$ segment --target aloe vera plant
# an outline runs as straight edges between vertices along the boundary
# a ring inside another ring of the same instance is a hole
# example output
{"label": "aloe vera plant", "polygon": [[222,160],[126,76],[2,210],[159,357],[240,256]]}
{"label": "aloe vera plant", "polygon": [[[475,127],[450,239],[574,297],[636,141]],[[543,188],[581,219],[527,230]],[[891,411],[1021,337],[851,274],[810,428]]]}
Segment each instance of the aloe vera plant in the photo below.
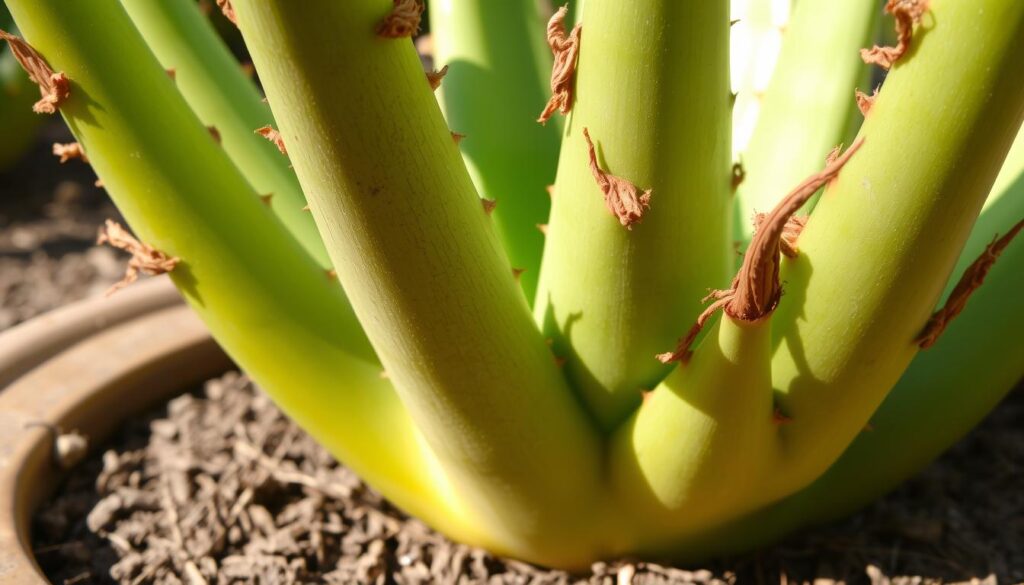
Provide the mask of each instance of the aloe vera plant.
{"label": "aloe vera plant", "polygon": [[[425,9],[417,0],[237,0],[218,2],[242,32],[267,95],[267,108],[189,0],[5,0],[28,44],[10,35],[51,108],[61,113],[138,239],[110,225],[102,237],[133,252],[131,271],[167,272],[225,349],[296,421],[399,506],[454,538],[538,563],[574,569],[616,555],[663,555],[693,560],[756,546],[796,528],[847,513],[913,473],[975,424],[1024,374],[1023,248],[1010,243],[1024,213],[1024,137],[1009,153],[1024,113],[1024,5],[1017,0],[890,0],[896,45],[868,47],[880,17],[875,1],[797,3],[745,160],[747,175],[732,161],[728,5],[725,1],[594,0],[547,18],[532,0],[437,0],[430,5],[437,71],[425,71],[411,40]],[[853,96],[869,77],[867,61],[890,70],[878,96]]]}

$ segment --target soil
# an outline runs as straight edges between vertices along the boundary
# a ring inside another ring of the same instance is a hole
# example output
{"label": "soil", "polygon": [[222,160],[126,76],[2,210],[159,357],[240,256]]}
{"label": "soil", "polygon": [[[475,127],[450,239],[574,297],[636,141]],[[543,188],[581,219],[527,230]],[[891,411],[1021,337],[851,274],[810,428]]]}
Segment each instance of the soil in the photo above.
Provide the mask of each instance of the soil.
{"label": "soil", "polygon": [[87,165],[72,160],[61,166],[51,150],[53,142],[70,142],[74,139],[59,121],[43,129],[39,139],[20,164],[0,173],[0,331],[60,305],[103,292],[123,275],[125,255],[108,247],[94,247],[98,228],[106,218],[121,218],[103,190],[94,186],[95,176]]}
{"label": "soil", "polygon": [[[34,520],[33,535],[38,561],[55,583],[434,583],[873,583],[1024,583],[1024,391],[1017,389],[977,430],[917,478],[849,520],[799,535],[771,549],[701,567],[674,568],[657,564],[624,562],[595,565],[588,575],[571,575],[494,557],[481,550],[454,544],[396,510],[316,445],[240,374],[229,374],[130,424],[75,471]],[[61,167],[49,152],[51,142],[71,140],[58,123],[47,129],[23,165],[0,175],[0,330],[72,300],[101,294],[123,274],[125,255],[92,245],[103,219],[119,216],[86,166],[73,161]]]}
{"label": "soil", "polygon": [[242,375],[233,372],[207,383],[205,389],[173,399],[164,409],[130,423],[104,452],[77,468],[58,495],[36,515],[33,534],[38,561],[55,583],[157,583],[161,584],[292,583],[532,583],[817,583],[1008,583],[1024,581],[1024,395],[1019,391],[966,440],[921,476],[849,521],[811,532],[764,551],[704,567],[677,568],[648,563],[599,563],[586,575],[573,575],[491,556],[484,551],[451,542],[395,509],[296,427]]}

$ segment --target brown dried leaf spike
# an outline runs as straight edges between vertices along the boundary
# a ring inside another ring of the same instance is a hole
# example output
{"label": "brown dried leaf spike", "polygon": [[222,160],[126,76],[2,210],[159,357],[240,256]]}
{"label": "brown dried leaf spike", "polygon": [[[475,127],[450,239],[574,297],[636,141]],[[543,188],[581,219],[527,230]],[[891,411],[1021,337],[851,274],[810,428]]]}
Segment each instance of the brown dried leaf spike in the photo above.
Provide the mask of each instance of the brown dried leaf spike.
{"label": "brown dried leaf spike", "polygon": [[422,0],[393,0],[394,7],[385,19],[381,21],[376,30],[378,36],[390,38],[412,37],[420,31],[421,16],[425,8]]}
{"label": "brown dried leaf spike", "polygon": [[449,68],[447,64],[439,70],[435,70],[433,69],[425,73],[428,82],[432,90],[437,90],[441,85],[443,78],[447,75]]}
{"label": "brown dried leaf spike", "polygon": [[879,92],[879,88],[877,86],[870,96],[859,90],[855,90],[855,98],[857,106],[862,115],[866,117],[874,104]]}
{"label": "brown dried leaf spike", "polygon": [[31,80],[39,86],[41,97],[33,106],[33,111],[42,114],[55,114],[58,107],[70,97],[70,82],[63,72],[54,72],[41,55],[21,38],[0,30],[0,39],[7,42],[14,56],[29,76]]}
{"label": "brown dried leaf spike", "polygon": [[52,151],[55,156],[59,157],[59,162],[63,164],[73,159],[78,159],[85,163],[90,162],[79,142],[75,142],[71,143],[54,143],[52,146]]}
{"label": "brown dried leaf spike", "polygon": [[629,229],[635,224],[640,222],[645,212],[650,207],[651,189],[642,191],[635,185],[626,179],[612,175],[601,169],[598,163],[595,147],[590,137],[588,129],[584,127],[583,134],[588,146],[589,164],[593,175],[604,196],[606,206],[618,219],[621,225]]}
{"label": "brown dried leaf spike", "polygon": [[554,59],[550,83],[552,94],[545,108],[537,120],[543,124],[557,111],[565,115],[571,110],[573,98],[573,91],[575,67],[579,52],[582,25],[578,23],[567,37],[564,24],[568,11],[567,6],[562,6],[551,18],[547,27],[547,42],[552,51]]}
{"label": "brown dried leaf spike", "polygon": [[687,362],[691,353],[690,346],[710,318],[717,310],[722,309],[733,319],[753,322],[772,314],[781,296],[781,284],[779,280],[780,256],[783,247],[782,240],[789,224],[792,233],[791,218],[818,190],[837,176],[839,172],[863,143],[863,139],[858,139],[847,151],[828,163],[825,169],[802,182],[779,203],[773,211],[761,217],[759,226],[746,253],[740,270],[728,290],[714,290],[702,301],[715,300],[698,317],[696,322],[678,344],[674,351],[656,356],[662,363]]}
{"label": "brown dried leaf spike", "polygon": [[223,14],[229,21],[237,26],[237,16],[230,0],[216,0],[217,5]]}
{"label": "brown dried leaf spike", "polygon": [[1005,235],[1001,237],[997,235],[981,254],[965,271],[949,296],[944,306],[932,315],[922,332],[915,341],[923,349],[927,349],[936,343],[947,326],[965,307],[972,293],[982,285],[987,274],[1003,251],[1024,227],[1024,218]]}
{"label": "brown dried leaf spike", "polygon": [[113,247],[127,251],[131,254],[124,278],[119,282],[115,284],[107,291],[108,295],[136,281],[140,272],[149,275],[156,275],[171,272],[181,260],[176,257],[172,257],[134,238],[126,229],[116,222],[108,219],[105,223],[105,227],[100,229],[96,245],[107,243]]}
{"label": "brown dried leaf spike", "polygon": [[884,10],[894,16],[897,35],[897,45],[893,47],[883,47],[875,45],[870,49],[861,49],[861,57],[866,64],[875,64],[885,69],[891,68],[909,49],[914,25],[920,22],[923,15],[929,8],[930,0],[888,0]]}
{"label": "brown dried leaf spike", "polygon": [[282,154],[287,156],[288,154],[283,138],[279,131],[278,131],[271,126],[267,125],[256,130],[255,132],[274,144]]}

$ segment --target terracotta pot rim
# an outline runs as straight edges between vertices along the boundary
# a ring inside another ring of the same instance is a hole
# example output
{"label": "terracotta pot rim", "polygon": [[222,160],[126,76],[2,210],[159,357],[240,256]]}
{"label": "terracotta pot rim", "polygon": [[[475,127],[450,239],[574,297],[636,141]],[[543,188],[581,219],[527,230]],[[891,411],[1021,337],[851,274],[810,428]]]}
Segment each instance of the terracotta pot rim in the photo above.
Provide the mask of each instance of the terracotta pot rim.
{"label": "terracotta pot rim", "polygon": [[88,438],[91,448],[101,444],[128,418],[228,369],[232,364],[197,317],[182,302],[167,279],[154,279],[112,297],[84,301],[39,317],[0,336],[0,418],[0,583],[49,584],[35,561],[29,532],[32,514],[56,487],[63,475],[54,449],[57,434],[74,431]]}

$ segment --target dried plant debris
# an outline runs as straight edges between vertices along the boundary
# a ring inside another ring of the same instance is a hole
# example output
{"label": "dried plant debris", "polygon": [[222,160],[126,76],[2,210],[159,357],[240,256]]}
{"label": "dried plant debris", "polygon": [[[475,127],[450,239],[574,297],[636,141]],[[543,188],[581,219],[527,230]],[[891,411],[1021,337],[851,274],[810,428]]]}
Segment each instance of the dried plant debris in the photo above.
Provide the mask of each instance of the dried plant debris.
{"label": "dried plant debris", "polygon": [[866,64],[875,64],[885,69],[889,69],[909,50],[915,25],[920,22],[923,15],[929,8],[930,0],[888,0],[884,10],[894,16],[897,36],[897,45],[893,47],[876,45],[869,49],[861,49],[861,57]]}
{"label": "dried plant debris", "polygon": [[79,142],[71,142],[69,143],[54,143],[52,146],[52,151],[55,156],[59,157],[59,162],[63,164],[73,159],[79,160],[85,163],[90,162],[82,147]]}
{"label": "dried plant debris", "polygon": [[866,117],[876,100],[879,92],[879,87],[876,87],[870,96],[859,90],[860,89],[855,90],[855,98],[857,106],[862,115]]}
{"label": "dried plant debris", "polygon": [[101,228],[97,239],[97,245],[105,243],[131,254],[124,278],[109,289],[107,294],[111,294],[137,280],[140,272],[149,275],[156,275],[171,272],[181,260],[176,257],[172,257],[159,250],[141,242],[131,235],[126,229],[116,222],[108,219],[104,228]]}
{"label": "dried plant debris", "polygon": [[[678,568],[646,562],[599,562],[577,575],[492,556],[484,551],[451,542],[417,521],[401,514],[298,428],[243,376],[231,373],[207,383],[204,392],[177,397],[158,413],[132,419],[112,447],[87,460],[35,517],[32,535],[38,561],[53,583],[100,584],[152,583],[157,585],[261,583],[512,584],[553,585],[799,583],[883,583],[925,585],[965,581],[995,572],[986,583],[1024,581],[1023,526],[1008,521],[1024,504],[1021,476],[1006,467],[1008,462],[1024,460],[1024,432],[1016,422],[1024,413],[1024,393],[1013,396],[982,425],[942,463],[853,519],[757,553],[705,567]],[[990,498],[996,490],[1007,498]]]}
{"label": "dried plant debris", "polygon": [[422,0],[393,0],[393,7],[390,13],[379,23],[376,31],[378,36],[389,38],[401,38],[414,36],[420,31],[421,20],[425,7]]}
{"label": "dried plant debris", "polygon": [[557,111],[565,115],[572,109],[575,70],[580,48],[582,24],[577,24],[567,36],[564,23],[568,13],[568,7],[562,6],[551,18],[547,27],[547,42],[554,56],[554,60],[550,82],[552,95],[537,121],[543,124]]}
{"label": "dried plant debris", "polygon": [[497,202],[498,201],[486,198],[481,198],[481,202],[483,210],[488,216],[492,215],[494,211],[497,206]]}
{"label": "dried plant debris", "polygon": [[[798,254],[797,241],[805,226],[809,219],[809,215],[794,215],[787,220],[783,229],[780,241],[779,241],[781,253],[790,258],[795,258]],[[755,213],[753,223],[756,231],[760,229],[765,220],[769,217],[767,213]]]}
{"label": "dried plant debris", "polygon": [[42,98],[33,105],[33,111],[42,114],[54,114],[62,103],[70,97],[70,81],[63,72],[55,72],[38,52],[21,38],[0,29],[0,39],[7,42],[14,56],[29,76],[32,81],[38,85]]}
{"label": "dried plant debris", "polygon": [[441,85],[443,78],[448,74],[449,67],[446,65],[439,70],[431,69],[425,73],[428,83],[432,90],[437,90]]}
{"label": "dried plant debris", "polygon": [[601,169],[597,159],[596,149],[591,139],[588,129],[584,127],[583,134],[587,144],[590,168],[595,179],[604,196],[606,206],[611,213],[619,220],[620,224],[628,229],[642,220],[644,214],[650,207],[651,189],[641,191],[636,185],[626,179],[612,175]]}
{"label": "dried plant debris", "polygon": [[[655,356],[663,363],[687,362],[692,352],[690,347],[709,319],[720,309],[724,310],[731,318],[749,322],[757,321],[770,315],[776,307],[782,294],[781,284],[779,279],[780,257],[785,246],[791,254],[796,255],[795,237],[802,231],[805,222],[799,220],[793,221],[793,215],[823,186],[827,184],[838,175],[840,171],[864,142],[860,139],[845,152],[830,159],[825,169],[802,182],[780,202],[772,212],[758,216],[758,228],[745,255],[740,269],[728,290],[712,290],[703,302],[714,301],[698,317],[695,323],[672,351]],[[788,231],[792,243],[782,243]]]}
{"label": "dried plant debris", "polygon": [[265,138],[276,146],[281,153],[287,156],[288,152],[282,136],[280,132],[269,125],[260,128],[255,131],[256,133]]}
{"label": "dried plant debris", "polygon": [[953,319],[963,311],[972,293],[982,285],[986,276],[1000,255],[1010,243],[1024,227],[1024,219],[1021,219],[1008,233],[1001,237],[997,235],[977,259],[968,266],[941,309],[932,315],[919,337],[915,340],[921,349],[927,349],[936,343],[949,323]]}
{"label": "dried plant debris", "polygon": [[237,16],[230,0],[216,0],[216,4],[220,9],[223,15],[233,24],[238,25]]}

